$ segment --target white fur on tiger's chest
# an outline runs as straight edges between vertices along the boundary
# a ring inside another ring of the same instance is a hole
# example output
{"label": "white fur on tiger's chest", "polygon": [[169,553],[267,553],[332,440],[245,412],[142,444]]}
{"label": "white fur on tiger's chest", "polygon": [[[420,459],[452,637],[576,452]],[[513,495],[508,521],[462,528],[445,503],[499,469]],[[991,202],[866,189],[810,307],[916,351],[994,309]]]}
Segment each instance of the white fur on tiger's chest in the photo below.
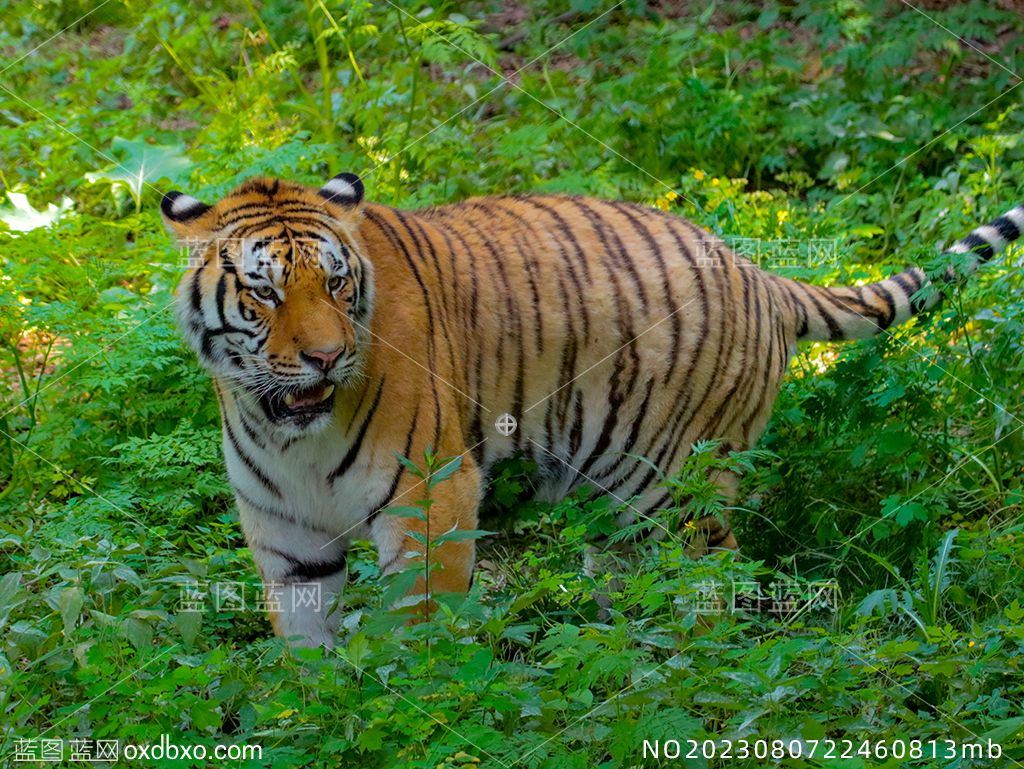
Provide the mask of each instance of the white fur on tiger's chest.
{"label": "white fur on tiger's chest", "polygon": [[299,529],[319,530],[349,540],[369,536],[365,521],[389,490],[393,481],[395,462],[374,461],[374,454],[366,445],[342,475],[332,477],[351,447],[351,441],[345,439],[343,431],[332,425],[319,434],[303,437],[281,449],[265,439],[262,448],[239,434],[237,423],[232,420],[232,433],[239,444],[240,452],[225,430],[223,448],[229,479],[239,499],[239,506],[252,508],[243,517],[243,524],[256,525],[268,537],[292,537]]}

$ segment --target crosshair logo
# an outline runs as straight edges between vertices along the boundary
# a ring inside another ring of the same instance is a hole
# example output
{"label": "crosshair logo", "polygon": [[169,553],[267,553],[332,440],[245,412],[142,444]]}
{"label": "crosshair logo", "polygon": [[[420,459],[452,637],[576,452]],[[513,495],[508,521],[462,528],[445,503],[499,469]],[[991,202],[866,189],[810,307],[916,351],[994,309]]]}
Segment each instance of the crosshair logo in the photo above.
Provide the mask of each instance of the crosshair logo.
{"label": "crosshair logo", "polygon": [[509,436],[517,430],[517,421],[510,413],[503,413],[495,420],[495,427],[498,432],[504,436]]}

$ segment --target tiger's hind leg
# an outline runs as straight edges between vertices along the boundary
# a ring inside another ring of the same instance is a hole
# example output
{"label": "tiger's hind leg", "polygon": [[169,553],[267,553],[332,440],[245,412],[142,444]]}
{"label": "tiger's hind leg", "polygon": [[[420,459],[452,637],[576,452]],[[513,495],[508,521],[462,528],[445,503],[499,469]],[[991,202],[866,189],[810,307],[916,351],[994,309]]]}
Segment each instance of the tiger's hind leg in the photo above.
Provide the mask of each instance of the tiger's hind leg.
{"label": "tiger's hind leg", "polygon": [[[649,522],[653,527],[649,536],[659,540],[671,538],[682,543],[686,554],[695,560],[715,550],[738,550],[738,543],[729,522],[727,507],[721,510],[720,514],[708,516],[686,525],[682,533],[661,523],[660,509],[670,504],[663,489],[655,487],[648,489],[625,508],[619,518],[620,525]],[[606,588],[595,589],[591,595],[599,606],[599,618],[604,622],[610,618],[614,602],[610,596],[623,589],[624,582],[620,575],[638,555],[635,542],[622,541],[613,545],[590,543],[584,554],[583,571],[587,577],[598,579],[610,573]],[[727,506],[735,501],[738,488],[738,478],[733,473],[719,472],[715,480]],[[623,500],[621,495],[610,492],[615,499]]]}
{"label": "tiger's hind leg", "polygon": [[[738,550],[738,543],[729,520],[730,510],[738,495],[739,479],[734,472],[724,469],[714,469],[710,478],[723,501],[721,508],[716,514],[706,516],[694,521],[679,520],[673,525],[661,511],[675,508],[670,491],[655,478],[646,488],[632,491],[632,502],[625,506],[618,523],[622,526],[638,523],[642,525],[650,524],[649,536],[658,539],[671,539],[683,545],[687,554],[695,559],[715,550]],[[667,466],[680,469],[689,455],[689,443],[685,448],[680,448]],[[631,492],[628,487],[607,490],[615,499],[624,500]],[[722,452],[737,450],[736,444],[726,443],[718,450]]]}
{"label": "tiger's hind leg", "polygon": [[737,551],[739,546],[730,521],[729,506],[734,505],[738,492],[738,478],[734,473],[727,471],[719,471],[714,481],[725,500],[725,505],[719,515],[706,516],[693,522],[692,535],[687,545],[687,554],[696,559],[716,550],[728,550]]}

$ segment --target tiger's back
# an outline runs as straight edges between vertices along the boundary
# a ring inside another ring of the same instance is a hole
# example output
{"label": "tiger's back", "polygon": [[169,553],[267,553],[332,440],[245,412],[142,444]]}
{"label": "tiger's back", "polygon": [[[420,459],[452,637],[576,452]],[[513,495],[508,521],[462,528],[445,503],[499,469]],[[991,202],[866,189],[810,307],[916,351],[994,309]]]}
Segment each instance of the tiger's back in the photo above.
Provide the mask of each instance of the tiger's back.
{"label": "tiger's back", "polygon": [[[406,235],[410,263],[436,283],[425,296],[435,356],[427,365],[446,370],[467,397],[461,417],[468,444],[483,467],[520,451],[542,468],[543,493],[555,499],[584,481],[626,500],[641,494],[634,507],[653,508],[667,500],[666,491],[651,486],[657,475],[652,467],[629,456],[642,455],[664,470],[674,469],[695,439],[721,437],[734,449],[751,443],[764,425],[796,335],[773,288],[753,265],[730,254],[720,242],[678,217],[630,204],[569,197],[484,198],[412,214],[370,207],[366,215],[369,226]],[[516,418],[516,430],[506,437],[492,424],[504,413]]]}

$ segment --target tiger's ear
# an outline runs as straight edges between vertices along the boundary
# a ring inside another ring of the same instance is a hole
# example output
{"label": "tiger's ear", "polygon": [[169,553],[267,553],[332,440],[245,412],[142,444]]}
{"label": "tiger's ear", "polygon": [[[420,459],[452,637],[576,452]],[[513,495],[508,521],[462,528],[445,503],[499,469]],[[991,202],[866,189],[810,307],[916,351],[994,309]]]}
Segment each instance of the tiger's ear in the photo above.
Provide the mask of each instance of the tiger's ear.
{"label": "tiger's ear", "polygon": [[208,236],[212,228],[211,217],[207,216],[211,211],[212,207],[192,197],[177,191],[172,191],[165,194],[161,203],[161,211],[165,225],[170,232],[181,239]]}
{"label": "tiger's ear", "polygon": [[319,195],[329,202],[333,203],[347,209],[355,209],[363,202],[364,192],[364,184],[357,175],[352,173],[341,173],[329,180],[319,191]]}

